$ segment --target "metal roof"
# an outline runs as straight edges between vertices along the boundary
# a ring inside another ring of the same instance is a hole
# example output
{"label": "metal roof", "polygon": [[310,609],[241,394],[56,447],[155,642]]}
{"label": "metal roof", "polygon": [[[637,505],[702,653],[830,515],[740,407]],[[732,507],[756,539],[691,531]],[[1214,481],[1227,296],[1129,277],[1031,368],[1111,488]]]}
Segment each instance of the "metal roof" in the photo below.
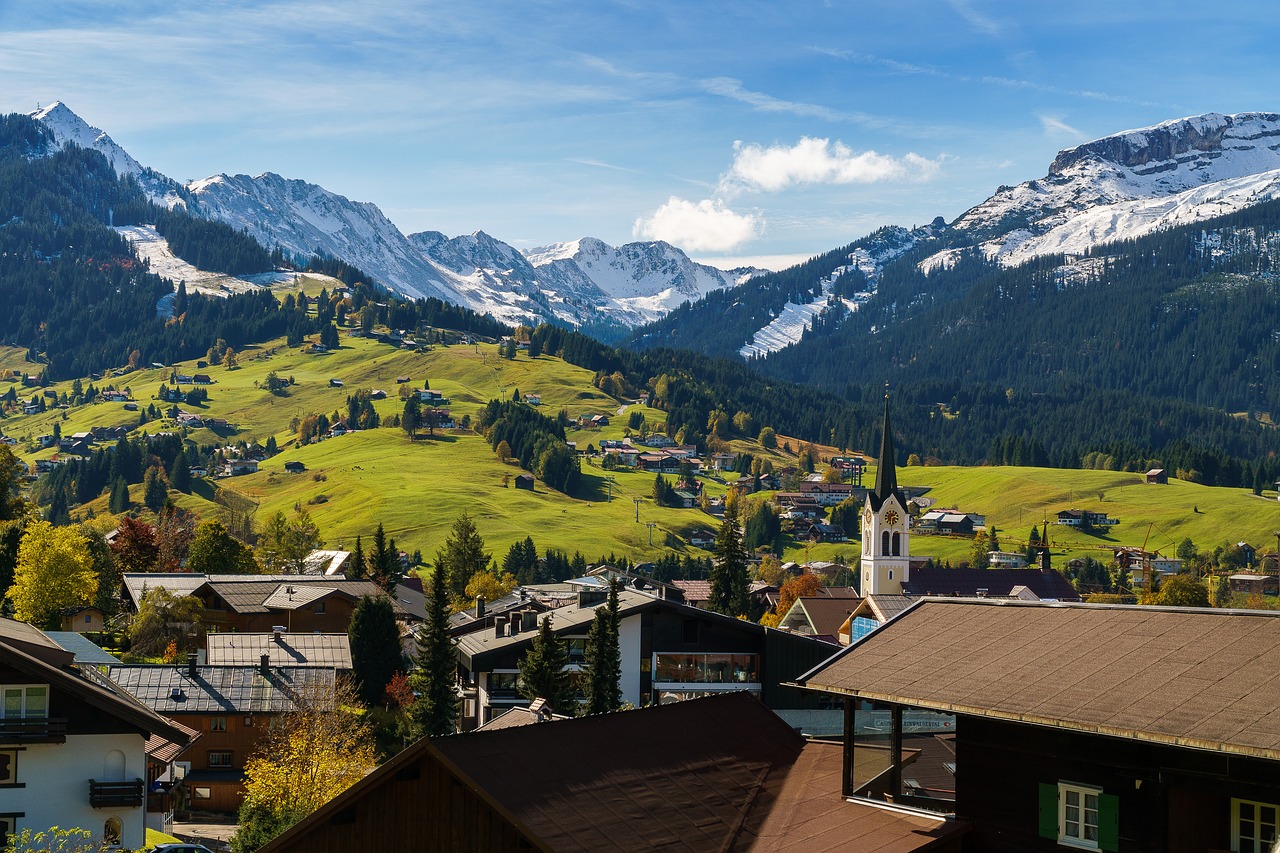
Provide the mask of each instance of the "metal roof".
{"label": "metal roof", "polygon": [[45,634],[58,645],[64,649],[74,654],[77,663],[90,664],[103,664],[108,665],[121,663],[120,659],[112,655],[96,644],[77,632],[50,631]]}
{"label": "metal roof", "polygon": [[907,611],[797,680],[812,689],[954,713],[1280,760],[1280,612],[923,598]]}
{"label": "metal roof", "polygon": [[256,666],[197,666],[194,678],[190,677],[187,665],[122,665],[110,667],[108,674],[110,679],[149,708],[161,714],[208,713],[279,713],[293,710],[295,691],[314,687],[331,688],[337,675],[334,669],[311,667],[271,667],[265,677]]}
{"label": "metal roof", "polygon": [[295,666],[327,667],[348,670],[353,668],[348,634],[291,633],[281,632],[278,641],[274,633],[215,633],[207,635],[207,663],[214,666],[258,666],[262,654],[269,654],[269,664],[276,667]]}

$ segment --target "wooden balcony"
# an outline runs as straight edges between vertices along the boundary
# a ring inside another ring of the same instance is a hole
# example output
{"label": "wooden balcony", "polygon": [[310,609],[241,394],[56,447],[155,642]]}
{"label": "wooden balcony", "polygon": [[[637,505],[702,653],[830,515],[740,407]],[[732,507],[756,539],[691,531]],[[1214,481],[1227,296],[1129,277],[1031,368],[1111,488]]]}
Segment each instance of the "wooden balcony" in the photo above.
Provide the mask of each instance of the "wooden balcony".
{"label": "wooden balcony", "polygon": [[143,805],[146,792],[144,780],[136,779],[132,781],[101,782],[90,779],[89,784],[89,799],[91,807],[96,808],[122,807],[131,808],[137,808]]}
{"label": "wooden balcony", "polygon": [[63,718],[0,718],[0,745],[43,743],[65,743],[67,731],[67,720]]}

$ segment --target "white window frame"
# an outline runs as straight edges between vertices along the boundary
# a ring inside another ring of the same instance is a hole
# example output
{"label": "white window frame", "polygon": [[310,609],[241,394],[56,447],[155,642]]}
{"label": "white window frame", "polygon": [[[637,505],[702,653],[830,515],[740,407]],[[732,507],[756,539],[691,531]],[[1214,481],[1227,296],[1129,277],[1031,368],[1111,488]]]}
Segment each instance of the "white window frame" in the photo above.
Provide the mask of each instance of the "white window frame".
{"label": "white window frame", "polygon": [[1256,827],[1260,822],[1257,817],[1259,811],[1265,809],[1271,811],[1272,838],[1267,840],[1260,837],[1244,839],[1254,841],[1256,853],[1267,853],[1280,835],[1280,805],[1237,798],[1232,798],[1231,805],[1231,850],[1240,853],[1241,829],[1240,806],[1245,805],[1253,806],[1255,813],[1253,821]]}
{"label": "white window frame", "polygon": [[[1100,824],[1099,799],[1103,792],[1102,788],[1096,786],[1060,781],[1058,785],[1058,844],[1084,850],[1100,850]],[[1067,835],[1067,824],[1068,794],[1076,794],[1079,798],[1079,815],[1076,821],[1080,827],[1081,837],[1072,837]],[[1085,798],[1092,795],[1095,799],[1092,825],[1095,837],[1091,840],[1083,837],[1086,828],[1091,825],[1086,820]]]}
{"label": "white window frame", "polygon": [[[12,719],[47,719],[49,715],[50,689],[49,684],[5,684],[0,686],[0,719],[11,719],[6,715],[8,692],[12,690],[22,690],[22,708],[20,714]],[[28,692],[33,689],[40,689],[44,691],[44,700],[42,712],[37,718],[30,715]]]}

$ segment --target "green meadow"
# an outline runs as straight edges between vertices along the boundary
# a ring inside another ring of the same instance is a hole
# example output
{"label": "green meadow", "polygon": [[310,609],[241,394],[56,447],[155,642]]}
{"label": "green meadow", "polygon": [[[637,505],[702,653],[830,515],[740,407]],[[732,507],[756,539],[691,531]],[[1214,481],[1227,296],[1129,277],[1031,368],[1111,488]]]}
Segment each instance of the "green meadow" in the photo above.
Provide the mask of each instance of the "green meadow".
{"label": "green meadow", "polygon": [[[183,410],[226,419],[234,428],[216,433],[207,428],[188,432],[188,438],[203,445],[275,438],[282,451],[253,475],[197,483],[192,495],[174,495],[178,504],[205,517],[223,512],[222,504],[255,508],[259,523],[271,513],[305,507],[317,521],[329,546],[348,547],[381,523],[401,548],[432,558],[459,513],[472,515],[492,552],[500,558],[510,543],[531,535],[540,548],[555,547],[594,558],[610,552],[639,559],[656,557],[668,549],[706,555],[685,543],[692,531],[719,523],[699,510],[658,507],[651,498],[653,475],[626,470],[604,471],[584,459],[582,489],[570,497],[537,484],[533,493],[513,488],[518,468],[499,461],[483,438],[469,429],[444,430],[411,442],[402,430],[384,427],[298,447],[290,423],[307,415],[345,411],[346,397],[359,389],[382,389],[389,397],[374,404],[384,419],[403,410],[399,389],[429,387],[444,392],[455,419],[476,415],[489,399],[536,392],[548,416],[563,409],[572,417],[605,413],[613,419],[607,427],[567,432],[580,448],[625,436],[627,415],[639,408],[650,427],[664,423],[665,413],[608,397],[592,386],[593,374],[553,357],[502,359],[493,344],[438,346],[416,353],[345,334],[337,351],[312,355],[277,341],[237,353],[238,368],[198,368],[194,360],[176,366],[179,374],[208,373],[214,380],[204,406],[182,405]],[[1143,546],[1169,554],[1187,536],[1203,548],[1241,540],[1266,547],[1280,528],[1280,502],[1238,489],[1212,488],[1174,480],[1164,486],[1146,486],[1138,473],[1024,468],[903,467],[897,474],[902,486],[926,486],[937,505],[985,515],[1007,550],[1019,547],[1032,528],[1070,507],[1105,512],[1121,523],[1094,535],[1049,524],[1055,557],[1109,557],[1105,550],[1115,545]],[[35,449],[33,441],[59,423],[64,436],[96,426],[137,425],[140,416],[117,403],[101,403],[0,420],[0,431],[19,439],[18,453],[29,462],[56,452]],[[157,398],[172,368],[139,370],[95,381],[99,387],[129,388],[140,406],[169,407]],[[957,562],[972,550],[969,539],[916,535],[911,551]],[[817,545],[789,542],[784,558],[802,560],[858,559],[858,545]],[[766,456],[778,467],[794,463],[794,455],[764,451],[753,441],[737,439],[732,449]],[[22,349],[0,348],[0,369],[27,370]],[[295,381],[282,396],[266,391],[268,373]],[[173,421],[159,420],[142,427],[151,432],[179,429]],[[303,462],[306,473],[285,474],[285,461]],[[706,480],[711,494],[724,494],[725,484]],[[89,505],[98,514],[105,512],[105,496]],[[28,400],[38,389],[18,388],[19,396]],[[70,390],[71,382],[50,386],[59,393]]]}

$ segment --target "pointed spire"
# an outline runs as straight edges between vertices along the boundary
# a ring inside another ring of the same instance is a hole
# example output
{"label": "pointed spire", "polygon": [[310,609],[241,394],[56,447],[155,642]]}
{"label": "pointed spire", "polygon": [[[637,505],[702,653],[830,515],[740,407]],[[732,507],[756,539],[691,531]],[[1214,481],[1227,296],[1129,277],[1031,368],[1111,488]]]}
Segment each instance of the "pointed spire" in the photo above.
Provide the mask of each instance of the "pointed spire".
{"label": "pointed spire", "polygon": [[897,491],[896,471],[895,458],[889,414],[889,398],[886,382],[885,407],[882,441],[877,470],[874,492],[877,504],[883,503],[886,498]]}

